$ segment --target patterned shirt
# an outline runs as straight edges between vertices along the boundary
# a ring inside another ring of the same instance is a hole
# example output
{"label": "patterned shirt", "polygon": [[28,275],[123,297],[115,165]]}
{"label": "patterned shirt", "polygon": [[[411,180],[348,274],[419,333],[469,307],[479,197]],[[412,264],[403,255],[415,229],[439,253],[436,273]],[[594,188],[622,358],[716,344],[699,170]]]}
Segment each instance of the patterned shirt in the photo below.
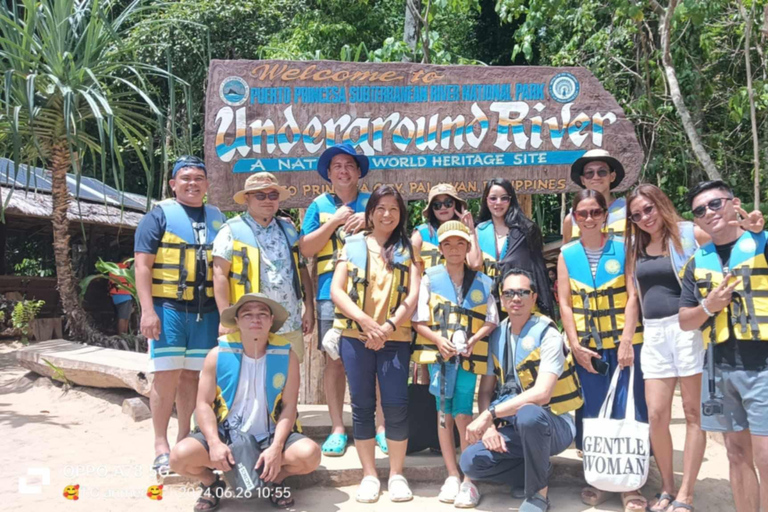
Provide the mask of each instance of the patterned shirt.
{"label": "patterned shirt", "polygon": [[[296,296],[293,284],[293,256],[286,238],[277,222],[274,218],[266,228],[254,220],[250,214],[246,212],[242,217],[254,232],[260,252],[260,292],[279,303],[288,311],[289,315],[284,325],[279,329],[278,334],[299,330],[302,328],[302,298]],[[229,225],[225,224],[220,230],[215,239],[213,245],[212,254],[227,260],[231,263],[232,259],[234,239]]]}

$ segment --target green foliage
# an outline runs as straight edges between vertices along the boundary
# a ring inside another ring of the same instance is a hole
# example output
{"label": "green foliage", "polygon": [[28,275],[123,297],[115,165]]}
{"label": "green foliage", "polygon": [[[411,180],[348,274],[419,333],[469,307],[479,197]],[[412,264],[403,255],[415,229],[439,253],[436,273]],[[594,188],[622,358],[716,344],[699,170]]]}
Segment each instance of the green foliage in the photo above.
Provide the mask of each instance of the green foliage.
{"label": "green foliage", "polygon": [[12,320],[14,328],[21,330],[23,343],[28,343],[31,330],[31,323],[45,304],[45,300],[23,300],[16,303],[12,313]]}
{"label": "green foliage", "polygon": [[[94,266],[99,273],[90,275],[82,279],[79,284],[80,288],[80,300],[83,300],[90,284],[97,279],[106,279],[120,290],[129,292],[139,312],[141,311],[138,294],[136,289],[135,272],[133,266],[133,258],[128,259],[124,262],[129,268],[121,268],[117,263],[104,261],[100,257],[98,261]],[[125,285],[120,278],[125,279],[126,283]]]}
{"label": "green foliage", "polygon": [[37,259],[24,258],[20,263],[14,265],[14,274],[21,276],[48,277],[54,275],[54,271],[51,269],[43,268],[41,261]]}
{"label": "green foliage", "polygon": [[50,361],[44,358],[43,360],[53,373],[51,377],[53,379],[63,383],[65,390],[71,389],[74,385],[74,383],[66,377],[66,375],[63,369],[50,362]]}

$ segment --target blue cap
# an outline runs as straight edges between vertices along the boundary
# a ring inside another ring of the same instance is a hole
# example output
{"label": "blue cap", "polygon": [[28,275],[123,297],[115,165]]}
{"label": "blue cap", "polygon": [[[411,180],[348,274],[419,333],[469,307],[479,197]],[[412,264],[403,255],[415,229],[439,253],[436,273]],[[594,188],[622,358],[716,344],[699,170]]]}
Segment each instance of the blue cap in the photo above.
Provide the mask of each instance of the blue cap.
{"label": "blue cap", "polygon": [[183,168],[190,167],[198,168],[202,169],[207,177],[207,171],[204,162],[199,158],[195,156],[188,155],[184,155],[179,157],[176,161],[173,168],[172,174],[172,178],[174,178],[179,170]]}
{"label": "blue cap", "polygon": [[333,146],[325,150],[319,159],[317,166],[317,171],[326,181],[330,181],[328,177],[328,168],[334,156],[341,154],[346,154],[355,158],[360,169],[360,178],[365,177],[369,169],[369,160],[367,156],[358,154],[352,145],[347,143]]}

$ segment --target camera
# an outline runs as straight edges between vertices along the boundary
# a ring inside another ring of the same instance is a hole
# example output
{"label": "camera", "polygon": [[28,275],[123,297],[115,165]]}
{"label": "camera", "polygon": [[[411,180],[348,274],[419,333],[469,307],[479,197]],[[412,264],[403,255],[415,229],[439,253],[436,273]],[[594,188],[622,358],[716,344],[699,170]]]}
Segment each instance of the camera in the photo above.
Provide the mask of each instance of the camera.
{"label": "camera", "polygon": [[722,415],[724,412],[724,408],[722,400],[716,398],[712,398],[702,404],[702,414],[705,416],[709,416]]}

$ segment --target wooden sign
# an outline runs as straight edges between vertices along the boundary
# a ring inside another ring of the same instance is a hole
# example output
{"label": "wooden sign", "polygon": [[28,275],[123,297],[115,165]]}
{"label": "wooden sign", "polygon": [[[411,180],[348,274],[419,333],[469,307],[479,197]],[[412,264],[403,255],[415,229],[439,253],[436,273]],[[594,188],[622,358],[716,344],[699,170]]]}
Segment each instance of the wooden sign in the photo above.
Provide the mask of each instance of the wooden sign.
{"label": "wooden sign", "polygon": [[327,61],[212,61],[210,66],[205,125],[205,160],[211,182],[210,201],[225,210],[241,209],[231,199],[252,172],[269,171],[293,194],[280,206],[303,207],[332,187],[316,173],[317,159],[326,148],[345,141],[370,158],[370,171],[360,187],[369,191],[383,184],[394,184],[407,199],[425,199],[432,184],[451,181],[465,197],[479,197],[487,180],[497,177],[509,178],[519,193],[559,193],[577,189],[569,180],[570,165],[589,149],[604,148],[623,163],[627,174],[616,190],[625,190],[636,181],[644,157],[631,122],[627,120],[621,107],[588,70],[581,68],[447,66],[400,63],[358,63]]}

